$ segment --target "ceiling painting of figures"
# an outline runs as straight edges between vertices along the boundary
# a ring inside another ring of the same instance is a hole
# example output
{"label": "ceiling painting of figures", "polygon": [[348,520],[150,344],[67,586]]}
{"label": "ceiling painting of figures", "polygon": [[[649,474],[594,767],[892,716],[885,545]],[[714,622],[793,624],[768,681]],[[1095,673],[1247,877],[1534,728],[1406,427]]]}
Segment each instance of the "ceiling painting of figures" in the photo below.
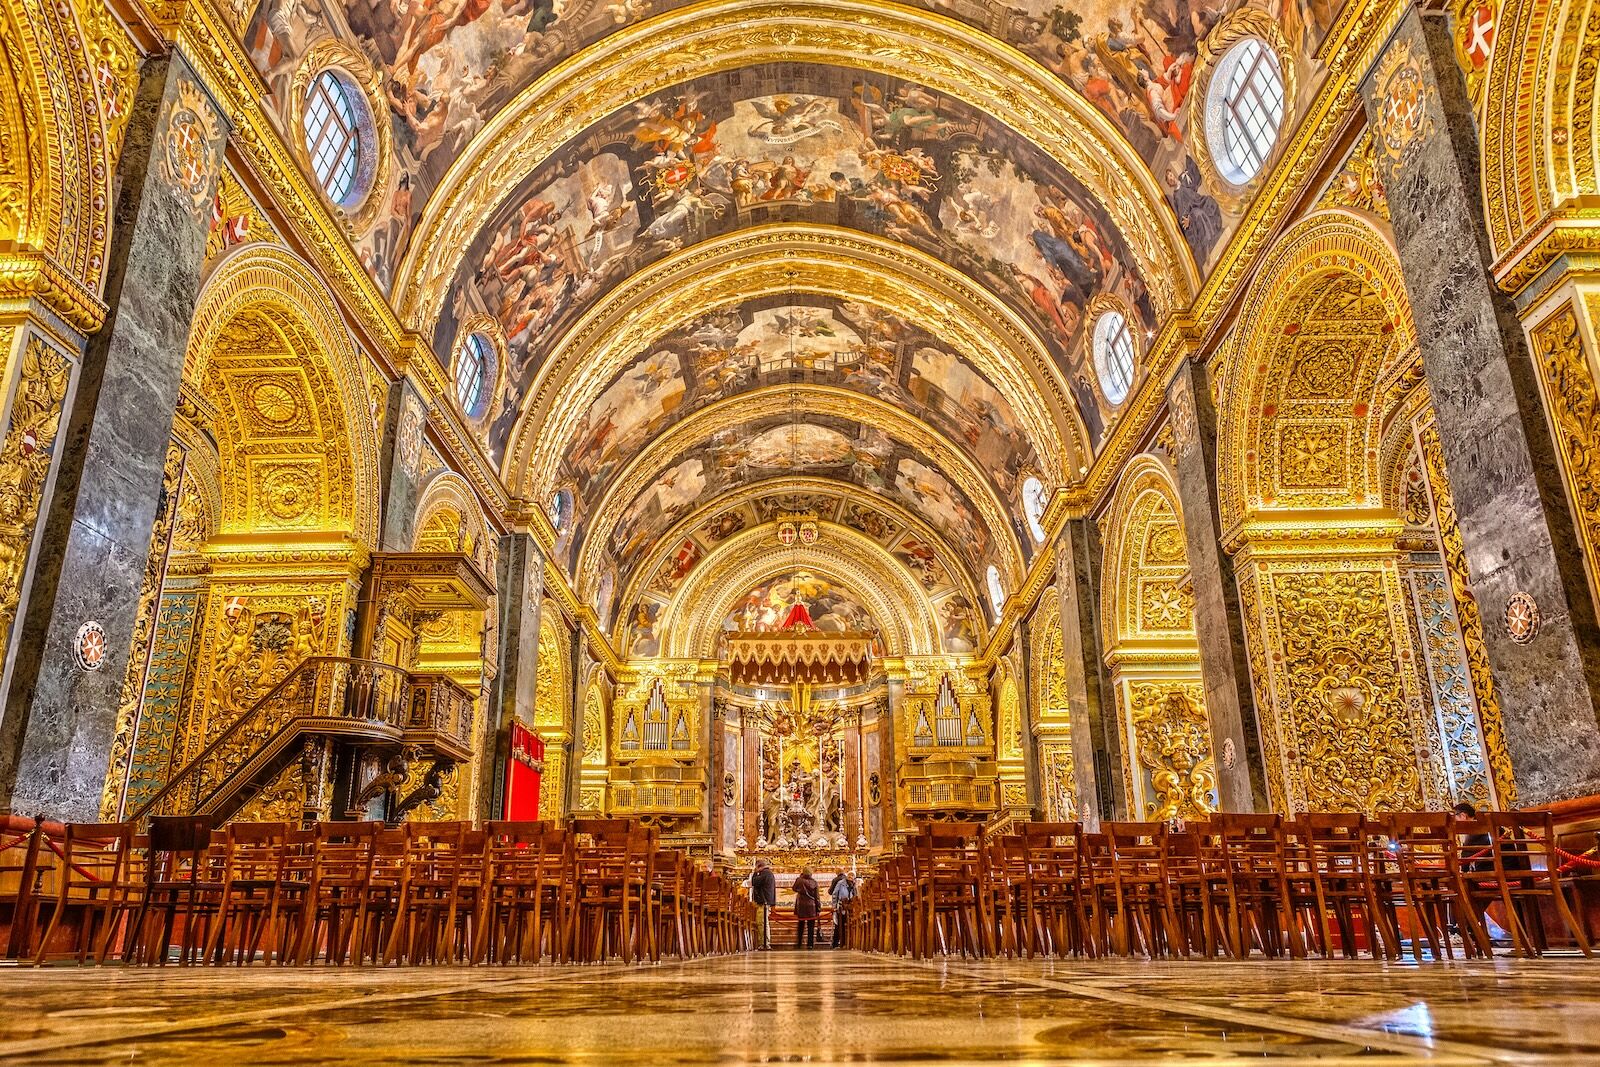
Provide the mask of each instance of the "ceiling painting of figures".
{"label": "ceiling painting of figures", "polygon": [[[563,479],[576,487],[579,511],[591,511],[623,464],[651,440],[704,406],[759,386],[795,382],[852,389],[879,398],[915,415],[967,452],[976,466],[989,474],[1000,497],[1017,505],[1021,472],[1038,467],[1034,449],[1008,402],[973,367],[922,329],[872,306],[823,298],[776,297],[705,314],[652,345],[645,354],[619,374],[584,415],[563,465]],[[747,445],[751,466],[787,466],[789,440],[782,435]],[[807,443],[814,450],[824,446],[818,438]]]}
{"label": "ceiling painting of figures", "polygon": [[[795,476],[830,478],[891,498],[934,528],[943,537],[981,559],[993,554],[995,543],[972,500],[919,452],[877,428],[834,416],[813,415],[801,419],[796,430],[788,417],[766,418],[714,433],[683,450],[635,499],[606,505],[617,514],[605,551],[624,562],[635,563],[652,553],[662,535],[701,505],[727,492],[772,480],[776,485]],[[774,455],[774,447],[785,448],[791,434],[801,442],[792,463],[788,455]]]}
{"label": "ceiling painting of figures", "polygon": [[[1130,252],[1102,210],[1066,170],[1023,138],[960,104],[914,85],[839,68],[807,67],[804,92],[788,65],[731,70],[649,98],[580,134],[528,178],[472,243],[444,306],[434,337],[436,351],[449,352],[462,321],[485,314],[499,322],[508,341],[510,374],[501,409],[490,430],[491,449],[501,445],[550,346],[589,304],[651,262],[701,240],[757,222],[799,220],[847,226],[910,244],[947,262],[1003,298],[1032,325],[1069,376],[1083,365],[1085,309],[1102,293],[1120,297],[1147,333],[1156,326],[1148,295]],[[849,339],[810,334],[800,352],[769,344],[758,365],[832,360]]]}
{"label": "ceiling painting of figures", "polygon": [[[396,158],[375,227],[358,237],[358,253],[381,286],[388,288],[412,229],[444,175],[476,135],[543,72],[622,28],[684,5],[680,0],[351,0],[247,0],[246,46],[286,123],[299,63],[318,42],[331,38],[346,42],[377,65]],[[1299,61],[1301,91],[1291,118],[1297,117],[1316,82],[1315,54],[1339,8],[1334,0],[1051,0],[913,0],[912,5],[952,16],[1021,50],[1097,106],[1146,162],[1175,209],[1202,268],[1212,260],[1222,239],[1240,220],[1243,205],[1219,206],[1194,162],[1188,95],[1196,57],[1214,26],[1240,7],[1256,7],[1275,19]],[[840,140],[847,124],[810,100],[829,94],[813,85],[809,70],[792,64],[794,79],[781,103],[749,100],[731,117],[739,131],[726,150],[753,163],[742,197],[779,201],[792,174],[778,173],[783,149],[811,137]],[[913,127],[933,133],[945,119],[920,112],[913,103],[911,110],[885,105],[879,128],[891,136]],[[972,189],[972,229],[980,234],[994,218],[981,192]],[[884,209],[901,215],[898,224],[916,229],[922,220],[886,199]],[[732,147],[742,141],[764,151],[741,151]]]}

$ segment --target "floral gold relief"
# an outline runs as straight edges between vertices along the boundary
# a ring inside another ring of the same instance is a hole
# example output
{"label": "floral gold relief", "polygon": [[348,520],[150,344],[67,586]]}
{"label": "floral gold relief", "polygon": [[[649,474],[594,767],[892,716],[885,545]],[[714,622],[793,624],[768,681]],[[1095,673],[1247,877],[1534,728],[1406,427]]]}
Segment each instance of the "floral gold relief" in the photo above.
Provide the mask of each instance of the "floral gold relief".
{"label": "floral gold relief", "polygon": [[[23,350],[17,387],[5,436],[0,445],[0,663],[10,643],[58,434],[71,377],[71,363],[41,338],[29,337]],[[9,348],[12,332],[0,329],[0,343]]]}
{"label": "floral gold relief", "polygon": [[[1595,359],[1587,353],[1576,307],[1569,301],[1533,329],[1531,336],[1533,355],[1539,371],[1548,415],[1561,457],[1564,476],[1585,557],[1592,588],[1600,586],[1600,399],[1594,373]],[[1591,316],[1600,315],[1600,297],[1590,296],[1586,307]]]}

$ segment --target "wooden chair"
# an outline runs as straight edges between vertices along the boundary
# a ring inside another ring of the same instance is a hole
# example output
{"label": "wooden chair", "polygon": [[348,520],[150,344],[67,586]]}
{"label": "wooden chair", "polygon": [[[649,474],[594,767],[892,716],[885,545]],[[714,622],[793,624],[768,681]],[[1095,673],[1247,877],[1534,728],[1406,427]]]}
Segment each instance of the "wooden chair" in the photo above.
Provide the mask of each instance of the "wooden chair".
{"label": "wooden chair", "polygon": [[630,963],[647,957],[658,960],[650,893],[655,842],[653,831],[634,827],[621,834],[607,832],[597,836],[592,844],[576,846],[574,853],[575,956],[586,962],[600,962],[615,953]]}
{"label": "wooden chair", "polygon": [[1168,905],[1177,939],[1172,947],[1185,956],[1198,953],[1210,959],[1217,955],[1223,941],[1219,934],[1225,916],[1213,891],[1217,885],[1207,868],[1203,850],[1207,842],[1213,840],[1206,823],[1190,823],[1185,832],[1168,832],[1162,858]]}
{"label": "wooden chair", "polygon": [[1318,947],[1324,957],[1332,958],[1336,934],[1340,953],[1351,960],[1359,955],[1359,941],[1364,939],[1373,957],[1400,958],[1399,932],[1391,924],[1392,914],[1380,907],[1371,866],[1372,848],[1370,823],[1361,813],[1325,813],[1303,815],[1301,820],[1309,850],[1309,864],[1316,904]]}
{"label": "wooden chair", "polygon": [[419,821],[403,824],[403,856],[392,924],[383,953],[384,962],[417,964],[454,962],[470,935],[470,918],[477,913],[473,893],[482,864],[482,837],[477,838],[477,849],[469,848],[467,825],[459,821]]}
{"label": "wooden chair", "polygon": [[1434,959],[1454,957],[1451,931],[1452,924],[1460,930],[1465,954],[1491,956],[1491,946],[1463,882],[1457,833],[1460,825],[1449,812],[1393,813],[1384,823],[1411,927],[1413,957],[1422,960],[1422,945],[1425,941]]}
{"label": "wooden chair", "polygon": [[1546,811],[1486,813],[1479,824],[1457,824],[1457,835],[1470,834],[1478,843],[1487,836],[1490,862],[1462,857],[1462,878],[1474,917],[1482,916],[1491,903],[1500,903],[1518,955],[1539,956],[1550,947],[1540,904],[1548,903],[1566,927],[1576,947],[1586,956],[1592,955],[1590,943],[1567,898],[1562,885],[1561,862],[1552,815]]}
{"label": "wooden chair", "polygon": [[285,963],[300,937],[309,882],[289,875],[290,829],[288,823],[233,823],[226,828],[220,867],[222,890],[218,911],[219,918],[205,956],[215,962],[224,962],[230,957],[241,966],[254,960],[265,943],[267,960]]}
{"label": "wooden chair", "polygon": [[919,930],[915,954],[923,958],[931,957],[934,951],[949,954],[953,946],[963,955],[981,956],[978,928],[978,872],[981,862],[982,824],[959,823],[930,823],[912,841],[911,852],[915,893],[915,913]]}
{"label": "wooden chair", "polygon": [[502,963],[540,961],[547,943],[553,961],[566,962],[570,952],[570,908],[573,836],[566,830],[543,822],[495,822],[487,824],[484,883],[475,960],[491,959]]}
{"label": "wooden chair", "polygon": [[1288,883],[1288,870],[1279,815],[1226,813],[1212,820],[1220,847],[1216,857],[1221,866],[1213,869],[1219,888],[1225,894],[1228,914],[1227,933],[1231,954],[1242,960],[1257,946],[1270,958],[1288,954],[1302,959],[1306,952],[1296,924]]}
{"label": "wooden chair", "polygon": [[1085,913],[1082,832],[1080,823],[1023,823],[1019,828],[1026,871],[1018,888],[1022,948],[1030,958],[1034,955],[1094,954],[1096,946],[1087,935],[1087,917]]}
{"label": "wooden chair", "polygon": [[51,915],[41,937],[33,963],[42,965],[53,950],[55,936],[64,917],[70,912],[74,915],[74,957],[77,963],[106,961],[118,927],[128,916],[129,903],[140,898],[131,882],[134,831],[130,823],[68,823],[62,836],[59,887],[53,895]]}
{"label": "wooden chair", "polygon": [[295,955],[296,962],[312,963],[321,945],[326,963],[342,965],[366,938],[369,893],[378,838],[384,829],[381,821],[327,822],[317,824],[311,848],[311,864],[302,934]]}
{"label": "wooden chair", "polygon": [[1170,950],[1182,954],[1186,947],[1167,889],[1165,863],[1168,829],[1165,822],[1111,821],[1103,825],[1110,847],[1111,882],[1117,908],[1113,935],[1116,951],[1123,955],[1132,955],[1136,945],[1150,959]]}
{"label": "wooden chair", "polygon": [[150,816],[146,877],[139,909],[133,924],[132,956],[137,963],[163,965],[167,962],[178,920],[182,917],[182,932],[178,942],[180,965],[203,961],[212,923],[217,919],[223,887],[218,866],[221,851],[212,852],[211,817],[203,816]]}

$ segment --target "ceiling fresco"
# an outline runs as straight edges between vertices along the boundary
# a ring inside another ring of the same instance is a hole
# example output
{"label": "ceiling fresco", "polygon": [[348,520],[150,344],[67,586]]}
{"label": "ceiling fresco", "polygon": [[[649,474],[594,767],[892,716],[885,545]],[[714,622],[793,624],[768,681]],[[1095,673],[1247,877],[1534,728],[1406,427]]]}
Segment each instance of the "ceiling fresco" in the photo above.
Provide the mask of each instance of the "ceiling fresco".
{"label": "ceiling fresco", "polygon": [[660,536],[699,505],[721,494],[767,480],[798,476],[836,479],[895,500],[917,514],[952,543],[961,545],[976,559],[987,559],[996,551],[993,537],[970,499],[918,450],[898,441],[877,427],[834,416],[806,415],[796,422],[785,416],[757,420],[713,433],[677,454],[635,499],[613,503],[617,515],[606,548],[610,555],[628,562],[650,553]]}
{"label": "ceiling fresco", "polygon": [[[895,506],[871,497],[849,497],[847,486],[803,491],[773,491],[704,515],[673,544],[645,558],[640,583],[626,595],[630,603],[618,614],[620,648],[632,655],[654,655],[660,650],[655,624],[662,610],[708,556],[735,535],[755,530],[785,514],[813,514],[824,524],[834,523],[857,531],[880,545],[915,578],[929,598],[940,627],[943,651],[955,653],[976,651],[981,639],[983,624],[967,592],[975,588],[974,575],[961,569],[963,560],[895,514]],[[795,552],[796,566],[821,585],[803,582],[800,591],[818,627],[826,629],[860,628],[878,632],[880,627],[862,604],[862,598],[830,579],[819,577],[807,566],[804,548]],[[787,578],[766,583],[742,599],[722,625],[724,629],[761,629],[783,621],[777,604],[789,605]],[[614,564],[608,562],[596,592],[596,612],[608,619],[616,606],[608,601],[614,588]]]}
{"label": "ceiling fresco", "polygon": [[655,95],[585,131],[529,176],[484,227],[461,265],[436,327],[435,351],[450,352],[462,321],[483,314],[498,321],[509,344],[509,378],[490,440],[503,438],[554,339],[613,285],[680,248],[752,223],[795,220],[842,225],[912,245],[945,261],[1008,301],[1046,343],[1068,376],[1081,369],[1085,308],[1096,296],[1113,293],[1133,309],[1147,332],[1156,326],[1149,297],[1129,251],[1101,208],[1064,168],[1025,139],[964,106],[920,87],[839,68],[771,65],[725,72]]}
{"label": "ceiling fresco", "polygon": [[[377,193],[389,201],[372,231],[358,235],[358,252],[381,286],[388,288],[409,234],[447,169],[483,127],[533,81],[567,57],[642,19],[688,5],[677,0],[351,0],[244,0],[255,4],[244,34],[249,53],[287,119],[294,76],[302,57],[324,37],[345,40],[380,68],[397,161],[387,188]],[[1301,63],[1302,106],[1314,79],[1316,50],[1339,8],[1336,0],[1019,0],[1003,4],[976,0],[924,0],[910,5],[953,17],[1018,48],[1100,108],[1146,162],[1175,208],[1202,268],[1242,215],[1243,204],[1216,204],[1194,164],[1187,98],[1196,58],[1213,27],[1239,7],[1258,7],[1276,20]],[[806,95],[820,91],[803,72],[786,90]]]}
{"label": "ceiling fresco", "polygon": [[[969,364],[924,330],[880,309],[859,303],[812,297],[803,299],[776,297],[708,313],[662,339],[616,378],[589,409],[567,451],[561,477],[574,488],[579,511],[587,513],[598,503],[619,468],[651,440],[706,405],[760,386],[793,382],[857,390],[895,404],[944,434],[990,476],[1000,497],[1020,507],[1020,483],[1025,471],[1036,471],[1039,459],[1009,403]],[[752,441],[750,463],[770,467],[773,457]],[[502,436],[489,442],[496,451],[505,443]]]}

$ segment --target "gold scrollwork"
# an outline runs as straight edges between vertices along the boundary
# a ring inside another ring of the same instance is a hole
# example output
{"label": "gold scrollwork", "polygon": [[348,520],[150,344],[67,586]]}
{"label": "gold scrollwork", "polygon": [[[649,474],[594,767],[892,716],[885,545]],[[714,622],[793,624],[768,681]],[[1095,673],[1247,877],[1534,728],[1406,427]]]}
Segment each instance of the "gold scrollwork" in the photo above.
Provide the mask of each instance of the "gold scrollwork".
{"label": "gold scrollwork", "polygon": [[[71,362],[39,337],[28,337],[22,355],[19,380],[4,440],[0,445],[0,661],[4,660],[23,588],[23,581],[63,413],[62,409],[71,377]],[[0,331],[0,344],[9,347],[11,331]]]}

